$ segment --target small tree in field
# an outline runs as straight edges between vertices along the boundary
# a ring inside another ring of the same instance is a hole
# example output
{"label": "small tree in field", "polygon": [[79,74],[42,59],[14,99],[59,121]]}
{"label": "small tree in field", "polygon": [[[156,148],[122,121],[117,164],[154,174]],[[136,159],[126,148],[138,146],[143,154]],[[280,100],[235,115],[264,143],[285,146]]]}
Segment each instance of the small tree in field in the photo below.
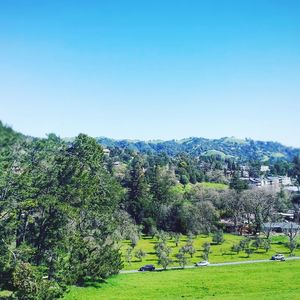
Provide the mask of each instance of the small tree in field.
{"label": "small tree in field", "polygon": [[204,243],[202,247],[203,247],[203,258],[204,260],[208,260],[209,258],[210,251],[210,247],[211,247],[209,243],[205,242],[207,243]]}
{"label": "small tree in field", "polygon": [[257,236],[253,242],[252,241],[252,246],[257,250],[259,248],[263,246],[264,240],[258,237]]}
{"label": "small tree in field", "polygon": [[271,246],[270,241],[271,240],[267,239],[265,241],[264,239],[263,246],[263,247],[266,253],[271,249]]}
{"label": "small tree in field", "polygon": [[196,249],[194,248],[192,244],[187,244],[181,248],[180,251],[181,252],[185,254],[189,254],[191,258],[192,258],[195,253],[196,253]]}
{"label": "small tree in field", "polygon": [[168,256],[171,252],[171,248],[167,246],[168,245],[164,242],[159,242],[155,244],[154,248],[158,256],[159,254],[159,253],[163,252],[167,253]]}
{"label": "small tree in field", "polygon": [[130,237],[130,244],[132,248],[136,248],[135,247],[137,244],[139,240],[139,236],[136,234],[132,234]]}
{"label": "small tree in field", "polygon": [[156,237],[159,242],[166,243],[169,237],[169,234],[168,233],[163,231],[159,231],[158,233],[157,231]]}
{"label": "small tree in field", "polygon": [[191,231],[190,233],[189,231],[188,236],[187,242],[191,244],[192,244],[195,237],[193,233]]}
{"label": "small tree in field", "polygon": [[251,248],[247,248],[246,247],[245,252],[247,255],[247,257],[250,257],[250,254],[254,253],[253,252],[253,250]]}
{"label": "small tree in field", "polygon": [[158,255],[158,264],[162,266],[164,270],[166,270],[167,266],[172,263],[172,261],[169,257],[167,253],[163,251],[161,251]]}
{"label": "small tree in field", "polygon": [[185,267],[187,263],[187,259],[185,255],[181,250],[180,252],[176,254],[176,257],[178,260],[179,265],[183,268]]}
{"label": "small tree in field", "polygon": [[131,265],[132,257],[132,253],[133,249],[132,247],[128,247],[125,254],[125,259],[128,264]]}
{"label": "small tree in field", "polygon": [[174,236],[174,241],[177,248],[179,243],[180,242],[181,236],[181,234],[179,233],[175,233]]}
{"label": "small tree in field", "polygon": [[287,228],[283,230],[284,234],[289,238],[289,242],[287,244],[288,249],[289,247],[290,252],[290,256],[291,256],[295,255],[293,253],[297,246],[297,244],[296,239],[300,229],[300,226],[296,224],[292,223],[290,223],[290,224]]}
{"label": "small tree in field", "polygon": [[248,237],[244,239],[239,242],[239,246],[241,247],[241,250],[244,250],[250,247],[250,240],[251,242],[250,237],[249,239]]}
{"label": "small tree in field", "polygon": [[239,244],[235,244],[231,247],[231,251],[236,252],[238,255],[241,250],[242,250],[240,245]]}
{"label": "small tree in field", "polygon": [[214,243],[218,245],[223,243],[224,242],[224,238],[223,231],[221,230],[217,231],[216,231],[213,236],[212,241]]}
{"label": "small tree in field", "polygon": [[295,249],[297,248],[297,242],[295,240],[293,240],[289,242],[288,241],[287,245],[290,251],[290,256],[291,256],[295,255],[293,254]]}
{"label": "small tree in field", "polygon": [[140,261],[144,260],[143,259],[146,255],[146,254],[142,249],[138,249],[137,251],[136,249],[135,256],[139,261]]}

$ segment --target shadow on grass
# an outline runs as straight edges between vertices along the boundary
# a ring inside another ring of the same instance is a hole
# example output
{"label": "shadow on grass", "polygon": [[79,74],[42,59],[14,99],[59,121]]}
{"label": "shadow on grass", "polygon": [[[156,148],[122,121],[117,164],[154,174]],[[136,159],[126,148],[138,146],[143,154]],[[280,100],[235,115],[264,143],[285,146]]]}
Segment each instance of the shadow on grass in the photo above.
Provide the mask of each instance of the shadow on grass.
{"label": "shadow on grass", "polygon": [[156,259],[152,259],[148,258],[150,259],[146,259],[143,261],[150,262],[154,262],[155,260]]}
{"label": "shadow on grass", "polygon": [[183,268],[179,267],[178,268],[170,269],[166,269],[151,271],[154,272],[161,273],[162,272],[166,272],[173,271],[178,269],[178,270]]}
{"label": "shadow on grass", "polygon": [[286,243],[287,242],[277,241],[275,242],[271,242],[271,245],[285,245]]}
{"label": "shadow on grass", "polygon": [[77,285],[80,287],[85,287],[102,288],[104,284],[105,286],[107,283],[107,281],[103,279],[99,279],[99,280],[90,281],[86,281],[82,284],[84,285]]}
{"label": "shadow on grass", "polygon": [[148,236],[143,236],[142,240],[151,240],[155,237]]}
{"label": "shadow on grass", "polygon": [[221,254],[223,255],[221,256],[235,256],[236,254],[237,253],[229,252],[225,252]]}
{"label": "shadow on grass", "polygon": [[248,259],[252,258],[250,257],[252,256],[244,255],[243,256],[241,255],[240,254],[239,258]]}

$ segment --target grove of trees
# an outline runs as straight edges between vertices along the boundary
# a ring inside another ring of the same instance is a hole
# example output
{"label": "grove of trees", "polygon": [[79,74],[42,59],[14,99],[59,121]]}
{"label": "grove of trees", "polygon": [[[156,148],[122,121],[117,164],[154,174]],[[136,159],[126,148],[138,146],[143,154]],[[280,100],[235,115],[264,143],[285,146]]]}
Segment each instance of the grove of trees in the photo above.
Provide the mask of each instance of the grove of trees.
{"label": "grove of trees", "polygon": [[[177,246],[181,234],[189,235],[214,233],[213,242],[220,245],[223,241],[223,229],[222,219],[230,220],[236,232],[241,225],[247,223],[254,233],[260,232],[265,222],[274,221],[274,216],[293,207],[299,207],[300,199],[283,191],[276,193],[260,189],[252,190],[238,177],[238,163],[226,158],[215,157],[196,159],[184,153],[173,156],[163,153],[141,153],[125,148],[112,148],[108,157],[96,140],[82,133],[70,141],[66,141],[53,134],[44,139],[26,137],[0,124],[0,287],[13,291],[16,299],[56,299],[62,296],[69,285],[83,285],[87,279],[104,280],[111,275],[119,272],[123,265],[120,249],[121,243],[124,239],[131,240],[124,257],[129,264],[134,256],[141,262],[146,254],[142,249],[134,249],[141,234],[158,236],[159,240],[155,248],[159,263],[164,269],[171,263],[170,254],[171,249],[167,246],[165,232],[171,233]],[[187,262],[185,255],[194,256],[195,250],[191,237],[178,253],[177,258],[183,268]],[[299,159],[295,158],[289,171],[299,183]],[[220,189],[211,187],[207,188],[195,183],[203,181],[214,183],[222,183],[225,188]],[[249,245],[235,245],[234,251],[244,250],[251,256]],[[209,257],[210,245],[206,243],[203,247],[205,259]],[[225,176],[224,166],[234,173],[231,179]],[[294,236],[287,232],[292,250],[295,242]],[[278,173],[284,166],[274,165]]]}

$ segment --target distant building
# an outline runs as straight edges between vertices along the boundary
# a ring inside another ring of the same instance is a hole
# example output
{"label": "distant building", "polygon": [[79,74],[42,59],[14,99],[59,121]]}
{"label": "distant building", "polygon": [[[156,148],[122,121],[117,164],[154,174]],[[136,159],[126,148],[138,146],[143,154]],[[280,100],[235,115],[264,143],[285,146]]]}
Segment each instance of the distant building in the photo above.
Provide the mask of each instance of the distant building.
{"label": "distant building", "polygon": [[280,181],[283,186],[287,186],[292,185],[292,181],[290,177],[287,176],[278,177],[280,178]]}
{"label": "distant building", "polygon": [[110,155],[110,150],[106,148],[104,148],[103,151],[104,154],[108,156]]}
{"label": "distant building", "polygon": [[270,171],[270,170],[269,166],[263,165],[262,165],[260,169],[261,172],[265,173]]}
{"label": "distant building", "polygon": [[300,191],[298,186],[288,186],[284,187],[284,190],[291,192],[296,192],[294,193],[299,192],[300,192]]}
{"label": "distant building", "polygon": [[299,231],[300,229],[300,225],[297,224],[293,222],[279,222],[273,223],[269,222],[271,223],[264,223],[263,226],[264,230],[269,231],[281,232],[289,230],[294,231],[292,232]]}
{"label": "distant building", "polygon": [[268,176],[270,177],[254,178],[249,178],[248,183],[252,188],[260,188],[262,187],[272,189],[276,191],[279,191],[282,187],[286,187],[291,185],[292,183],[292,181],[290,177],[284,176],[278,176],[274,177]]}
{"label": "distant building", "polygon": [[295,211],[293,210],[288,210],[287,212],[283,213],[281,212],[277,214],[279,215],[285,219],[285,220],[289,221],[293,221],[295,216]]}
{"label": "distant building", "polygon": [[243,170],[242,170],[241,174],[243,175],[241,177],[245,178],[249,178],[250,176],[249,171]]}

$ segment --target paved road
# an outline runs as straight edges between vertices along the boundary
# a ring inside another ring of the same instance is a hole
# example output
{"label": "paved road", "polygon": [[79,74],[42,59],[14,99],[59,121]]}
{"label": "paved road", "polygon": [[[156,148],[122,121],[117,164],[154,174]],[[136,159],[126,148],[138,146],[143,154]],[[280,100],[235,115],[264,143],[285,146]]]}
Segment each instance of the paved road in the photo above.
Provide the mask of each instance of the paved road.
{"label": "paved road", "polygon": [[[253,260],[243,261],[231,262],[217,263],[211,264],[207,267],[218,267],[230,265],[250,264],[256,263],[277,262],[269,259],[264,259],[266,260]],[[140,271],[136,270],[124,270],[119,272],[121,273],[119,274],[124,274],[137,273]],[[287,260],[300,260],[300,256],[297,256],[293,257],[289,257],[285,259]],[[177,267],[169,267],[168,270],[178,270],[183,268]],[[185,266],[185,269],[197,268],[193,265],[188,265],[190,266]],[[156,271],[161,271],[164,269],[160,268],[157,268]],[[200,268],[202,267],[197,267]]]}

